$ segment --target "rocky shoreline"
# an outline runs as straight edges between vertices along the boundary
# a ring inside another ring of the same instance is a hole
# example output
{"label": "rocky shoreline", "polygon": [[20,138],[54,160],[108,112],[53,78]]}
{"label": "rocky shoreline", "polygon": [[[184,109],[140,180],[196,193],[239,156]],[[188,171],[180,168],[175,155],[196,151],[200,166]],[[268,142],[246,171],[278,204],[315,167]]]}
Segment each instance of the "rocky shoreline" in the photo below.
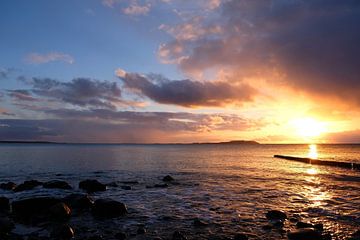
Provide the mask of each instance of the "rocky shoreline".
{"label": "rocky shoreline", "polygon": [[[75,239],[96,240],[107,239],[111,240],[134,239],[150,239],[159,240],[163,239],[180,240],[190,239],[186,233],[175,230],[166,237],[160,236],[148,235],[146,226],[139,223],[135,229],[123,229],[114,223],[115,219],[125,219],[131,216],[125,203],[109,198],[93,198],[93,193],[106,191],[109,186],[118,187],[124,190],[131,190],[131,184],[137,184],[137,181],[122,182],[125,184],[120,186],[115,183],[104,184],[95,179],[88,179],[79,182],[78,187],[83,193],[73,192],[61,198],[52,196],[37,196],[11,201],[8,197],[0,196],[0,240],[42,240],[51,239],[62,240]],[[261,227],[266,230],[275,230],[285,235],[291,240],[333,240],[331,232],[325,231],[321,223],[314,224],[307,222],[303,222],[298,216],[289,216],[284,212],[277,210],[269,210],[265,216],[269,223]],[[72,191],[73,187],[64,180],[53,180],[45,182],[30,180],[17,185],[13,182],[0,183],[0,188],[5,191],[16,193],[30,190],[37,188],[55,189]],[[207,239],[242,240],[253,239],[253,235],[246,233],[238,233],[231,236],[221,236],[211,235]],[[146,186],[146,188],[166,188],[172,185],[180,184],[172,176],[168,175],[162,178],[162,183]],[[206,228],[210,223],[202,219],[195,218],[192,225],[194,229]],[[347,240],[360,240],[360,231],[355,231]],[[288,231],[283,228],[285,222],[293,224],[294,230]],[[22,228],[27,230],[20,233],[14,230]]]}

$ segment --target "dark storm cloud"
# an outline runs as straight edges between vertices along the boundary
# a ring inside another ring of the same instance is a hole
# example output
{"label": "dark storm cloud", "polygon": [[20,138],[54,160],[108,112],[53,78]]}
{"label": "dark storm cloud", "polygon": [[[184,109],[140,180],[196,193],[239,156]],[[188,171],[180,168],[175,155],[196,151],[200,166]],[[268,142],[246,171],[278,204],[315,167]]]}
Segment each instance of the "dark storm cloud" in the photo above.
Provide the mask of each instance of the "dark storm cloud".
{"label": "dark storm cloud", "polygon": [[145,96],[158,103],[179,105],[187,107],[198,106],[220,106],[232,103],[240,103],[252,100],[252,96],[257,92],[248,85],[242,84],[231,85],[225,82],[206,82],[192,81],[188,79],[182,80],[170,80],[158,75],[153,74],[146,77],[136,73],[127,73],[123,76],[119,76],[123,82],[125,87],[133,90],[139,94]]}
{"label": "dark storm cloud", "polygon": [[115,109],[117,104],[123,103],[121,96],[121,91],[116,82],[101,81],[87,78],[76,78],[69,82],[62,82],[54,79],[46,78],[33,78],[30,80],[23,80],[32,86],[31,92],[38,97],[43,97],[63,103],[66,103],[82,107],[99,107],[111,109]]}
{"label": "dark storm cloud", "polygon": [[[310,93],[337,97],[360,104],[360,33],[359,29],[360,19],[360,1],[352,0],[310,0],[306,1],[296,0],[287,1],[281,0],[232,0],[223,3],[219,9],[221,13],[220,18],[212,16],[205,20],[203,26],[220,25],[221,31],[215,36],[203,35],[189,41],[177,39],[160,47],[160,53],[174,62],[176,60],[185,72],[203,72],[207,69],[218,67],[230,68],[237,75],[233,81],[238,81],[247,77],[260,76],[271,81],[287,82],[289,86],[306,91]],[[274,71],[277,75],[271,76]]]}

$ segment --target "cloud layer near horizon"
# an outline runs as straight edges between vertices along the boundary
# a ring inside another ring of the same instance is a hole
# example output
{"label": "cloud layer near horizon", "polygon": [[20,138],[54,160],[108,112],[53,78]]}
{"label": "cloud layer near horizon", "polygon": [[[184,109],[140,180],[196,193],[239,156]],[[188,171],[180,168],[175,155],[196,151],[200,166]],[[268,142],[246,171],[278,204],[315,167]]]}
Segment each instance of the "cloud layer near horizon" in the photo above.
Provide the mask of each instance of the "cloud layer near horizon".
{"label": "cloud layer near horizon", "polygon": [[[249,130],[258,126],[257,122],[244,119],[236,115],[224,114],[194,114],[182,112],[145,112],[123,111],[116,111],[104,109],[83,110],[65,109],[43,109],[42,111],[54,118],[36,120],[18,119],[0,119],[0,140],[26,140],[78,142],[115,142],[138,143],[145,142],[149,143],[158,142],[189,142],[188,134],[198,134],[205,142],[207,133],[228,130]],[[217,140],[222,138],[213,138]]]}

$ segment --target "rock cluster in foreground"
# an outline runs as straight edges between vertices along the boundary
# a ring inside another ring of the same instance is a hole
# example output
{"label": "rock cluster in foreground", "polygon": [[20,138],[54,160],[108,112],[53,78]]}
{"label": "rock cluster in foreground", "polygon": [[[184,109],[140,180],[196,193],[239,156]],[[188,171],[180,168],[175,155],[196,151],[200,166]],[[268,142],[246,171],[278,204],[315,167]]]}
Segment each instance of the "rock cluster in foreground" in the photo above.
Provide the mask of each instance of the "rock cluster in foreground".
{"label": "rock cluster in foreground", "polygon": [[[94,222],[102,222],[111,221],[115,218],[123,218],[129,216],[128,208],[124,203],[108,198],[93,199],[89,194],[96,192],[107,191],[107,185],[95,180],[89,179],[80,182],[78,187],[86,193],[72,193],[62,198],[58,198],[50,196],[36,197],[22,199],[11,202],[8,198],[0,196],[0,240],[46,240],[50,239],[67,240],[71,239],[98,240],[104,239],[103,237],[95,234],[90,236],[83,237],[82,232],[87,230],[74,228],[70,223],[75,214],[80,219],[84,216],[90,216]],[[332,240],[331,234],[325,232],[322,223],[315,224],[304,222],[294,218],[289,218],[285,212],[277,210],[271,210],[266,213],[264,217],[268,220],[268,224],[262,227],[265,231],[269,230],[276,229],[283,233],[290,240]],[[66,181],[55,180],[43,183],[35,180],[30,180],[17,185],[12,182],[4,183],[0,184],[1,189],[14,192],[27,191],[38,187],[49,188],[53,188],[65,190],[70,190],[74,189]],[[36,234],[20,235],[13,233],[15,226],[20,223],[29,226],[35,226],[46,230],[46,234],[41,236]],[[208,228],[212,223],[198,218],[192,219],[192,227],[194,231]],[[238,233],[233,236],[222,238],[213,237],[208,239],[235,240],[251,240],[253,236],[242,233]],[[153,185],[146,188],[164,188],[176,183],[175,179],[169,175],[161,179],[166,183]],[[161,237],[147,238],[148,234],[147,228],[143,225],[139,225],[134,236],[145,236],[140,239],[153,239],[161,240]],[[187,234],[180,231],[174,231],[170,238],[173,240],[188,240]],[[112,233],[112,239],[129,239],[129,235],[121,231]],[[356,231],[348,240],[360,240],[360,231]],[[292,230],[288,231],[284,230],[284,223],[292,223]],[[131,187],[119,186],[125,190],[131,190]],[[127,184],[138,182],[123,182]]]}

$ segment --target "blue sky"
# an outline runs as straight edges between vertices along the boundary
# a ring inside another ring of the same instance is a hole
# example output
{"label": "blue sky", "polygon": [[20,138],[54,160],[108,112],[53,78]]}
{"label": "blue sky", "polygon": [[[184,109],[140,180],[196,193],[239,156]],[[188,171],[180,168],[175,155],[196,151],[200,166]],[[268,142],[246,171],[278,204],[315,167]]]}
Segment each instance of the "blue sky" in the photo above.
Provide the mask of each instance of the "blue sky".
{"label": "blue sky", "polygon": [[295,0],[196,0],[192,1],[176,0],[69,0],[63,1],[33,0],[5,0],[0,2],[0,140],[39,140],[81,142],[171,142],[222,141],[236,139],[256,140],[262,142],[360,142],[360,118],[359,41],[360,5],[358,1],[312,0],[307,1]]}
{"label": "blue sky", "polygon": [[[1,66],[16,68],[30,75],[52,77],[63,79],[69,79],[74,77],[85,76],[102,79],[112,78],[114,70],[119,66],[130,71],[151,72],[161,72],[171,77],[180,77],[179,73],[173,66],[165,66],[159,63],[156,51],[161,42],[169,38],[166,34],[158,30],[158,26],[161,24],[162,18],[171,18],[165,14],[159,18],[151,16],[132,17],[122,14],[119,9],[114,9],[104,6],[101,1],[1,1],[2,13],[0,17],[0,27],[2,31],[0,50],[2,54],[0,61]],[[51,52],[58,52],[71,55],[74,59],[74,64],[69,64],[59,61],[50,62],[46,64],[30,64],[25,61],[26,56],[31,53],[47,54]]]}

